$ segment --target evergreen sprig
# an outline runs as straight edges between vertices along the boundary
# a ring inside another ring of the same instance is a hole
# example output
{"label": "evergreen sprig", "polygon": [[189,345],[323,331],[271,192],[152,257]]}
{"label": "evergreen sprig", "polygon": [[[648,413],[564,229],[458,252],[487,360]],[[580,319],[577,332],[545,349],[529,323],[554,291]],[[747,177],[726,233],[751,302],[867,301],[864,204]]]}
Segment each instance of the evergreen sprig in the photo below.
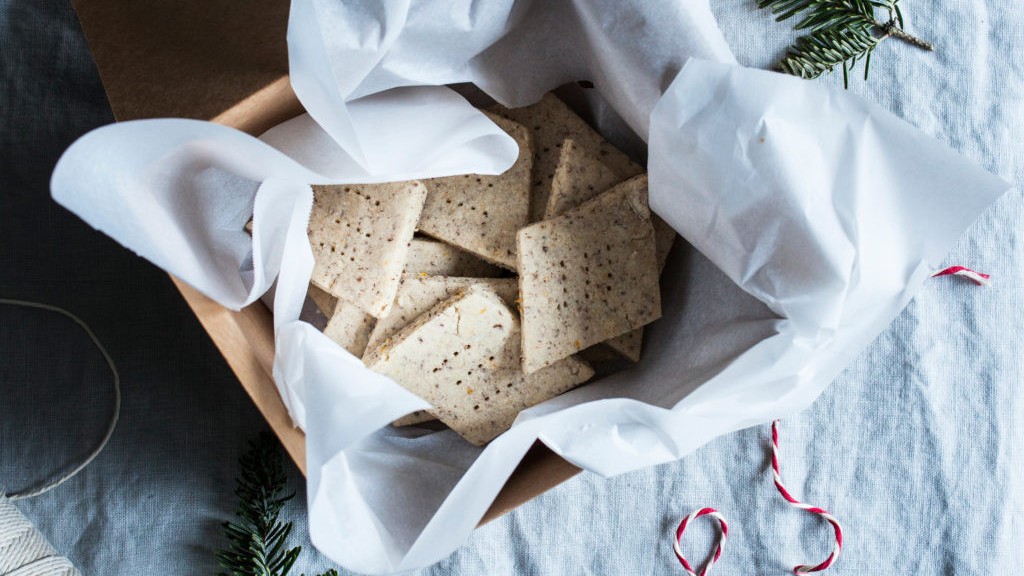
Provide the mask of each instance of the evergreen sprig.
{"label": "evergreen sprig", "polygon": [[[868,77],[872,52],[880,42],[889,37],[896,37],[927,50],[934,50],[932,45],[905,32],[903,16],[896,0],[758,0],[758,7],[770,9],[780,22],[798,15],[803,17],[793,28],[808,32],[794,43],[778,66],[780,71],[807,79],[815,78],[840,66],[843,70],[844,86],[848,86],[848,73],[860,60],[864,60],[864,79]],[[876,8],[887,13],[887,19],[883,21],[876,18]]]}
{"label": "evergreen sprig", "polygon": [[[241,471],[235,490],[239,503],[236,513],[237,522],[223,522],[223,532],[229,543],[228,548],[217,553],[218,562],[225,571],[218,576],[287,576],[301,552],[301,547],[285,548],[294,523],[279,521],[279,515],[285,504],[294,497],[294,493],[283,495],[287,478],[277,440],[270,432],[264,432],[251,442],[239,460]],[[336,571],[332,569],[320,576],[338,576]]]}

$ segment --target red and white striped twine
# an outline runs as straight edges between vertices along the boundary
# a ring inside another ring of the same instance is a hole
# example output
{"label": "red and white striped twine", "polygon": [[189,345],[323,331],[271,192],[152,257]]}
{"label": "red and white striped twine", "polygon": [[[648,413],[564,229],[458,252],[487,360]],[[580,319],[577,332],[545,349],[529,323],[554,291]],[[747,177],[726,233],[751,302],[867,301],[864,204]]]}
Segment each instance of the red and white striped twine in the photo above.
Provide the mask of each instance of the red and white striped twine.
{"label": "red and white striped twine", "polygon": [[801,502],[791,495],[782,482],[779,465],[778,420],[774,420],[771,425],[772,453],[772,467],[774,484],[779,493],[793,506],[819,516],[831,524],[834,531],[834,547],[826,559],[817,565],[799,565],[793,568],[794,574],[805,574],[824,570],[831,566],[837,559],[841,551],[843,537],[841,527],[835,517],[822,508]]}
{"label": "red and white striped twine", "polygon": [[[782,482],[779,463],[778,419],[771,423],[772,459],[772,469],[774,485],[783,498],[793,506],[819,516],[831,524],[834,534],[834,546],[828,557],[818,565],[799,565],[794,567],[793,572],[798,575],[822,571],[833,565],[838,558],[842,548],[843,536],[841,527],[835,517],[822,508],[801,502],[791,495]],[[698,575],[707,576],[715,562],[721,557],[727,534],[727,525],[723,516],[714,509],[705,507],[695,511],[681,521],[676,531],[673,548],[679,561],[689,576],[698,576],[692,569],[689,563],[682,553],[680,545],[681,538],[689,522],[701,516],[708,515],[718,520],[721,528],[716,550],[714,555]],[[966,278],[980,286],[990,286],[990,275],[972,270],[963,266],[955,265],[934,272],[931,277],[954,275]]]}
{"label": "red and white striped twine", "polygon": [[702,508],[692,513],[681,521],[676,530],[673,547],[677,558],[682,566],[689,576],[698,576],[693,570],[687,559],[684,556],[680,544],[681,538],[689,522],[701,516],[707,515],[716,519],[720,525],[720,533],[715,553],[700,572],[699,576],[707,576],[715,562],[721,557],[728,531],[728,528],[725,520],[721,513],[712,508]]}
{"label": "red and white striped twine", "polygon": [[[676,530],[673,548],[678,560],[689,576],[707,576],[715,562],[721,557],[728,531],[725,518],[713,508],[706,507],[695,511],[681,521]],[[680,545],[681,538],[688,524],[694,519],[708,514],[719,521],[721,528],[715,553],[702,570],[699,575],[694,572],[682,552]],[[783,484],[779,470],[778,439],[778,419],[771,424],[772,454],[772,468],[774,485],[782,496],[795,507],[820,516],[833,526],[835,541],[833,550],[825,560],[816,565],[799,565],[793,568],[794,574],[804,574],[822,571],[834,564],[840,554],[842,546],[842,529],[836,518],[822,508],[803,503],[793,497]]]}
{"label": "red and white striped twine", "polygon": [[930,277],[935,277],[951,275],[960,276],[966,278],[980,286],[986,286],[990,285],[990,275],[977,272],[963,266],[955,265],[934,272]]}

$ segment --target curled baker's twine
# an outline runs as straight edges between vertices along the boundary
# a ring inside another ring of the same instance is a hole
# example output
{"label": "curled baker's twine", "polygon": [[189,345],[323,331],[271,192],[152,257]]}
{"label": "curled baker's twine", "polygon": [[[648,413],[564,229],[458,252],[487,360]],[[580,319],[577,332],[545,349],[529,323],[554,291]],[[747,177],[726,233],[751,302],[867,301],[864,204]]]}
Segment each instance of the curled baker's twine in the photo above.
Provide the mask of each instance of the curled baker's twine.
{"label": "curled baker's twine", "polygon": [[[791,495],[782,482],[779,463],[778,419],[771,423],[772,457],[772,468],[774,485],[781,495],[793,506],[820,516],[832,525],[834,533],[835,543],[832,551],[824,561],[816,565],[799,565],[793,568],[794,574],[805,574],[824,570],[834,564],[841,552],[843,536],[841,527],[836,518],[822,508],[802,503]],[[713,508],[702,508],[692,513],[681,521],[676,531],[673,548],[680,563],[690,576],[697,576],[682,553],[680,545],[681,538],[689,522],[700,516],[709,515],[717,519],[722,526],[715,553],[702,570],[699,576],[707,576],[713,564],[721,557],[727,533],[727,527],[724,517]],[[964,277],[979,286],[987,286],[991,284],[989,274],[981,273],[959,265],[955,265],[935,271],[930,277],[936,277],[952,275]]]}
{"label": "curled baker's twine", "polygon": [[779,465],[778,420],[774,420],[771,425],[772,455],[772,467],[774,484],[779,493],[793,506],[819,516],[831,524],[834,532],[834,547],[826,559],[817,565],[796,565],[793,570],[794,574],[804,574],[822,571],[831,566],[837,559],[841,551],[843,537],[841,527],[835,517],[822,508],[801,502],[791,495],[782,482]]}
{"label": "curled baker's twine", "polygon": [[[727,534],[727,526],[724,517],[713,508],[702,508],[692,513],[681,521],[676,531],[673,549],[679,561],[689,576],[707,576],[712,566],[722,555]],[[801,502],[791,495],[782,482],[779,465],[778,420],[774,420],[771,425],[772,445],[772,468],[774,485],[781,495],[793,506],[817,515],[821,517],[832,525],[834,533],[834,548],[827,558],[817,565],[797,565],[793,570],[794,574],[804,574],[822,571],[834,564],[841,552],[843,535],[841,527],[835,517],[822,508]],[[681,538],[689,522],[703,515],[712,516],[720,522],[721,529],[715,553],[702,570],[699,575],[694,572],[681,550],[680,544]]]}
{"label": "curled baker's twine", "polygon": [[970,269],[963,266],[955,265],[934,272],[930,277],[936,277],[952,275],[959,276],[966,278],[973,282],[979,286],[987,286],[991,284],[990,279],[990,275],[978,272]]}
{"label": "curled baker's twine", "polygon": [[699,576],[707,576],[715,562],[720,558],[724,549],[724,545],[727,537],[728,529],[724,516],[713,508],[703,508],[693,512],[681,521],[676,530],[673,546],[674,551],[678,560],[689,576],[698,576],[693,570],[682,552],[680,542],[683,534],[689,522],[701,516],[707,515],[716,519],[720,525],[720,532],[715,553],[700,572]]}
{"label": "curled baker's twine", "polygon": [[[62,308],[46,304],[14,299],[0,298],[0,305],[9,305],[40,309],[58,313],[69,318],[85,331],[105,360],[113,376],[114,402],[114,411],[106,431],[100,442],[87,456],[84,460],[70,470],[53,480],[35,489],[26,489],[20,492],[5,495],[8,500],[13,501],[25,499],[40,495],[61,485],[73,477],[94,460],[105,447],[110,439],[118,423],[121,405],[121,397],[120,376],[111,356],[88,325],[76,315]],[[4,492],[0,490],[0,496]]]}

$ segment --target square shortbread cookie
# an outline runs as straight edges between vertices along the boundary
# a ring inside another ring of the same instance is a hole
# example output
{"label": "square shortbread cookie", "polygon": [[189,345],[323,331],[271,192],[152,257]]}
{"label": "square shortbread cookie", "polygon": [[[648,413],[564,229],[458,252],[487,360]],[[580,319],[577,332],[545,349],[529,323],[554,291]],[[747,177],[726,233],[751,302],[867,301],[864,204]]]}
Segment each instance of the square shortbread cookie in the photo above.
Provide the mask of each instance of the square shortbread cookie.
{"label": "square shortbread cookie", "polygon": [[518,229],[526,225],[529,218],[530,176],[533,159],[532,138],[525,128],[504,118],[492,116],[493,120],[516,140],[519,146],[519,155],[514,165],[502,174],[494,176],[468,175],[430,179],[425,181],[429,192],[418,229],[428,235],[470,252],[487,261],[511,270],[515,269],[515,236]]}
{"label": "square shortbread cookie", "polygon": [[539,222],[521,230],[518,237],[524,372],[531,373],[587,347],[623,334],[653,321],[661,316],[658,269],[651,215],[646,200],[647,177],[643,175],[631,179],[556,218]]}
{"label": "square shortbread cookie", "polygon": [[[545,218],[551,218],[579,205],[621,181],[617,176],[594,156],[568,139],[563,142],[559,163],[552,181]],[[639,361],[642,349],[644,329],[642,327],[609,340],[604,343],[621,356],[634,362]],[[657,215],[652,214],[652,222],[655,232],[655,243],[659,271],[663,269],[676,235],[675,231]]]}
{"label": "square shortbread cookie", "polygon": [[509,428],[520,411],[557,395],[589,379],[594,374],[588,365],[572,357],[567,358],[531,375],[524,374],[519,367],[520,337],[519,323],[514,314],[494,292],[481,286],[474,287],[444,302],[398,333],[389,344],[370,354],[365,360],[368,367],[389,377],[432,404],[432,414],[473,444],[482,445]]}
{"label": "square shortbread cookie", "polygon": [[349,301],[376,318],[387,315],[399,285],[409,246],[427,194],[426,186],[417,181],[368,185],[314,186],[314,202],[309,224],[309,235],[316,263],[311,282],[335,297]]}

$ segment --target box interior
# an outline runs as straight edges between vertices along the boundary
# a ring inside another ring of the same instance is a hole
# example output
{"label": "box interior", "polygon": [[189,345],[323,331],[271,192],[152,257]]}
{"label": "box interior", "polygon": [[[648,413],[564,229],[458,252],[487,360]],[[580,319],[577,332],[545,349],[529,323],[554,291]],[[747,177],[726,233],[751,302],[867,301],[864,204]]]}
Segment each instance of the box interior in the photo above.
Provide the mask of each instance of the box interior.
{"label": "box interior", "polygon": [[[228,0],[211,0],[199,3],[178,0],[119,2],[112,0],[72,0],[92,52],[115,118],[119,121],[144,118],[173,117],[211,120],[254,135],[304,112],[288,81],[286,33],[289,0],[252,0],[243,6]],[[271,377],[274,349],[272,319],[268,308],[260,301],[238,312],[229,311],[172,276],[172,280],[296,464],[305,473],[305,437],[293,426]],[[482,525],[575,475],[580,470],[538,443],[526,454],[483,518]]]}

